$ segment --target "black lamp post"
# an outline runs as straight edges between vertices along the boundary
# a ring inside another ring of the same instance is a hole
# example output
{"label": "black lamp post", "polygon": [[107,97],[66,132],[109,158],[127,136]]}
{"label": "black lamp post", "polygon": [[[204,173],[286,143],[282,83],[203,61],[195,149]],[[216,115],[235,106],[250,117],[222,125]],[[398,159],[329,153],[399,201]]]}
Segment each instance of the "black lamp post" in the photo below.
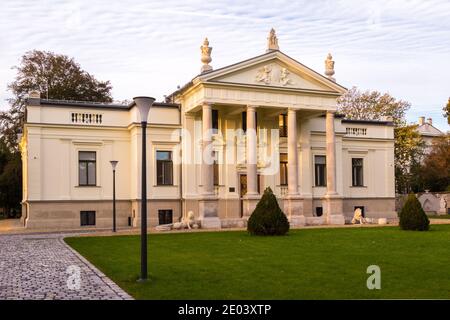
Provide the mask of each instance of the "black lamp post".
{"label": "black lamp post", "polygon": [[147,194],[146,190],[147,185],[146,168],[146,132],[147,122],[149,111],[155,99],[151,97],[140,96],[133,99],[139,111],[140,115],[142,131],[142,141],[141,186],[141,274],[140,281],[147,281]]}
{"label": "black lamp post", "polygon": [[118,163],[118,161],[112,160],[110,162],[112,166],[113,174],[113,232],[116,232],[116,204],[115,187],[115,179],[116,167]]}

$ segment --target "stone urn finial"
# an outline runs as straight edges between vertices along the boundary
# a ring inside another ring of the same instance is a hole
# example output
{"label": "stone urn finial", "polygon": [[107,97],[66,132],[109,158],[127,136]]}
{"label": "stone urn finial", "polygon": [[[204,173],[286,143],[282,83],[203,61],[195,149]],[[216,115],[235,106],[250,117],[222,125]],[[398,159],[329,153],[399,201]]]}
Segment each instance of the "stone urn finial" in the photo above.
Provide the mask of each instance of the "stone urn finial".
{"label": "stone urn finial", "polygon": [[267,39],[268,40],[266,53],[267,52],[273,51],[275,50],[279,50],[278,42],[278,38],[277,37],[274,29],[272,28],[269,33],[269,35]]}
{"label": "stone urn finial", "polygon": [[202,46],[200,47],[201,51],[201,61],[203,64],[201,68],[201,73],[208,72],[206,71],[210,71],[214,68],[208,64],[212,61],[211,55],[212,47],[209,47],[209,43],[208,38],[205,38],[205,39]]}
{"label": "stone urn finial", "polygon": [[29,92],[28,97],[32,99],[40,99],[40,92],[37,90],[33,90]]}
{"label": "stone urn finial", "polygon": [[331,80],[335,82],[336,81],[334,77],[332,76],[335,74],[334,67],[335,62],[332,60],[332,56],[329,52],[325,61],[325,75]]}

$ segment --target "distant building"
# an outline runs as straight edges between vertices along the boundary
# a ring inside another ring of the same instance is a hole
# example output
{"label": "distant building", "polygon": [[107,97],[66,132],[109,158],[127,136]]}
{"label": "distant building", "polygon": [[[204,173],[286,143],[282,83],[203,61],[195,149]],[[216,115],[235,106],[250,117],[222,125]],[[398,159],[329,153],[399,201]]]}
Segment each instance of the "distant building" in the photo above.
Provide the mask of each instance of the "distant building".
{"label": "distant building", "polygon": [[429,153],[431,150],[433,139],[442,135],[444,135],[444,133],[435,127],[433,125],[432,118],[428,118],[425,122],[425,118],[426,117],[423,116],[419,117],[419,118],[417,130],[426,144],[425,153]]}

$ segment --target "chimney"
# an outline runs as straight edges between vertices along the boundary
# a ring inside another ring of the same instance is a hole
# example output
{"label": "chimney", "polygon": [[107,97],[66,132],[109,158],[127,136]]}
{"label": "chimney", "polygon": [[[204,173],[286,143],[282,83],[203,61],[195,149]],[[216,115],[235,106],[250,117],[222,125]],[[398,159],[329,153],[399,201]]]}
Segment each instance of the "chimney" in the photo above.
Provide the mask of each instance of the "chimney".
{"label": "chimney", "polygon": [[427,120],[428,124],[432,125],[433,124],[432,119],[433,118],[428,118]]}
{"label": "chimney", "polygon": [[419,124],[420,125],[424,125],[425,121],[425,117],[423,116],[419,117],[418,125]]}
{"label": "chimney", "polygon": [[27,100],[28,105],[35,106],[41,105],[40,104],[40,92],[35,90],[30,92],[29,92]]}

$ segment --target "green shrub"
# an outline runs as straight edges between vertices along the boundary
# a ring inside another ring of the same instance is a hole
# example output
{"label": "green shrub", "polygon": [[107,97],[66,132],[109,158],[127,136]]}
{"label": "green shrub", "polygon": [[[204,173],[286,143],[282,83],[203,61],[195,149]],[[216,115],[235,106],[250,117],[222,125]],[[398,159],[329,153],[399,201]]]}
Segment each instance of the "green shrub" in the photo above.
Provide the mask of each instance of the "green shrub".
{"label": "green shrub", "polygon": [[250,217],[248,221],[247,228],[248,232],[253,235],[285,235],[289,230],[289,223],[285,215],[279,206],[277,200],[270,187],[266,187],[263,195]]}
{"label": "green shrub", "polygon": [[424,231],[429,230],[429,220],[422,207],[419,201],[414,194],[409,194],[405,203],[399,215],[400,220],[399,224],[401,229],[406,230],[411,230]]}

